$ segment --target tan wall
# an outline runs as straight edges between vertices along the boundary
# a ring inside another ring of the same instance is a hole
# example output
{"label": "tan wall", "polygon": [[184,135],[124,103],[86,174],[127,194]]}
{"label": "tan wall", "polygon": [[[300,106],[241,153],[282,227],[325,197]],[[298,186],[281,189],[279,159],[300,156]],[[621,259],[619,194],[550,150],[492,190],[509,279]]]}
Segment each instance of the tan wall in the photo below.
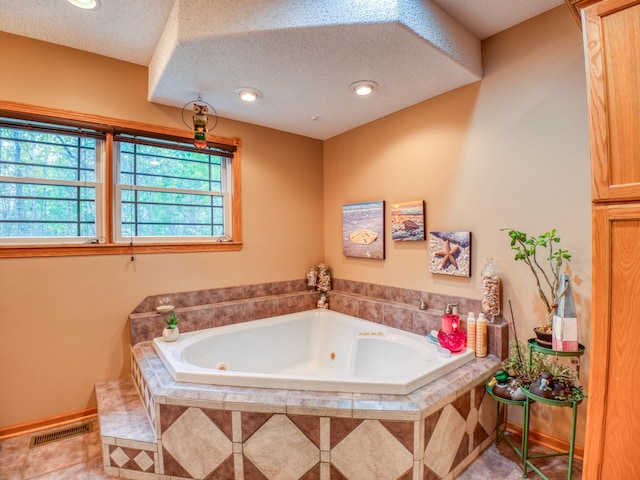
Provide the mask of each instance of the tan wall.
{"label": "tan wall", "polygon": [[[555,227],[574,256],[571,270],[580,324],[581,342],[588,345],[591,308],[591,247],[589,167],[586,92],[580,31],[564,6],[483,41],[485,78],[481,82],[450,92],[324,142],[324,194],[323,190],[322,142],[222,119],[214,134],[240,137],[243,142],[243,230],[245,245],[242,252],[138,256],[134,264],[126,257],[65,258],[0,260],[0,314],[9,333],[0,340],[0,359],[4,366],[0,396],[0,425],[9,425],[94,405],[92,384],[127,374],[127,313],[147,294],[297,278],[323,256],[339,278],[480,298],[479,272],[488,256],[494,257],[504,283],[504,298],[512,300],[520,337],[527,339],[542,313],[532,282],[523,265],[513,263],[503,226],[538,234]],[[147,103],[145,68],[0,33],[0,98],[10,100],[181,127],[179,110]],[[341,249],[341,205],[368,200],[404,201],[421,199],[427,201],[427,230],[470,230],[473,234],[472,277],[468,279],[440,276],[427,272],[427,242],[393,243],[387,227],[387,258],[383,261],[344,258]],[[533,428],[566,439],[566,427],[551,427],[552,420],[568,416],[568,410],[535,407]],[[585,407],[580,408],[578,442],[582,444]],[[586,381],[589,363],[582,361],[582,379]]]}
{"label": "tan wall", "polygon": [[[591,308],[591,240],[589,154],[585,76],[580,30],[566,7],[560,7],[483,41],[484,80],[419,104],[325,142],[324,165],[325,191],[325,259],[333,268],[337,277],[475,298],[481,298],[479,274],[488,257],[493,257],[504,283],[504,299],[512,301],[520,339],[532,337],[532,329],[545,314],[525,264],[514,262],[504,228],[517,228],[536,235],[557,227],[563,246],[574,253],[570,268],[580,323],[581,342],[588,345]],[[472,278],[452,277],[428,273],[428,242],[412,243],[392,242],[390,228],[386,228],[386,261],[346,258],[341,251],[341,208],[344,203],[385,199],[387,203],[386,222],[390,224],[388,204],[401,201],[426,200],[428,231],[472,231]],[[566,423],[557,428],[549,424],[559,417],[568,418],[569,409],[535,407],[533,428],[560,438],[567,438]],[[586,382],[589,363],[583,359],[581,379]],[[579,428],[584,428],[585,407],[580,408]],[[577,438],[583,444],[583,429]]]}
{"label": "tan wall", "polygon": [[[128,314],[146,295],[303,278],[309,267],[321,261],[323,253],[322,214],[322,142],[221,118],[213,134],[242,139],[243,249],[239,252],[138,255],[133,263],[125,256],[0,259],[0,316],[6,332],[0,338],[0,426],[12,425],[95,406],[93,384],[128,375]],[[69,49],[0,33],[0,99],[182,128],[180,110],[146,102],[147,68]]]}

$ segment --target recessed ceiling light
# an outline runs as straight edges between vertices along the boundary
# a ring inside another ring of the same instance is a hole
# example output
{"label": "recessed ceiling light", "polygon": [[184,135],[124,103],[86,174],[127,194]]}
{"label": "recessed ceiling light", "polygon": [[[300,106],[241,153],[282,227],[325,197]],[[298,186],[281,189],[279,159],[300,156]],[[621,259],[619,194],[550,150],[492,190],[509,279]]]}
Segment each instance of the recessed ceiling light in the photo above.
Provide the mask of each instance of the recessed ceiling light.
{"label": "recessed ceiling light", "polygon": [[348,87],[352,90],[358,95],[362,96],[371,94],[379,85],[374,81],[368,80],[357,81],[353,83]]}
{"label": "recessed ceiling light", "polygon": [[97,7],[98,5],[98,1],[96,0],[68,0],[68,2],[77,7],[84,9],[93,9]]}
{"label": "recessed ceiling light", "polygon": [[243,101],[249,102],[253,102],[262,97],[262,93],[258,90],[254,88],[248,87],[243,87],[236,90],[236,94],[238,94]]}

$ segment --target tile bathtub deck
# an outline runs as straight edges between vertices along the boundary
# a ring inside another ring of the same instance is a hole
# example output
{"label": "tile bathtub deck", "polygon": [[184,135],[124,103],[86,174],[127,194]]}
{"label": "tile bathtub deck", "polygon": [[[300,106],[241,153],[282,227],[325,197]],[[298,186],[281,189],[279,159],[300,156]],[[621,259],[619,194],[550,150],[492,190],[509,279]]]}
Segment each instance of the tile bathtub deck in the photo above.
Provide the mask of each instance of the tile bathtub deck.
{"label": "tile bathtub deck", "polygon": [[[30,449],[29,444],[32,433],[11,438],[0,440],[0,479],[5,480],[111,480],[117,478],[104,473],[98,420],[92,418],[93,432]],[[501,442],[497,448],[494,444],[486,450],[464,471],[455,478],[461,480],[487,480],[491,479],[514,480],[523,478],[520,463],[505,442]],[[544,470],[551,480],[567,478],[566,459],[557,458],[549,461]],[[573,479],[581,480],[581,462],[575,462]],[[527,478],[535,480],[541,478],[531,471]]]}
{"label": "tile bathtub deck", "polygon": [[[105,396],[111,401],[100,403],[103,432],[97,419],[93,419],[94,430],[90,433],[32,449],[28,448],[31,434],[0,441],[0,480],[60,480],[100,480],[117,478],[104,473],[100,435],[132,439],[143,442],[153,442],[153,433],[149,428],[140,398],[133,384],[133,378],[122,382],[109,383],[97,389],[97,395],[102,396],[104,388],[122,388]],[[500,447],[492,446],[476,460],[463,472],[456,477],[462,479],[521,478],[519,463],[507,455],[511,452],[503,450],[503,441]],[[308,397],[308,391],[302,399],[294,392],[289,392],[292,396],[283,406],[298,408],[305,412],[311,408],[328,408],[321,392]],[[366,413],[371,407],[377,409],[386,404],[386,396],[354,395],[350,402]],[[457,380],[448,385],[454,391],[453,384],[469,382],[469,373],[463,368],[452,376]],[[208,392],[206,387],[193,387],[194,401],[199,402],[204,393],[212,395],[218,391]],[[566,468],[559,468],[559,474],[550,478],[566,478]],[[407,398],[411,405],[419,398]],[[372,407],[367,400],[377,400]],[[500,478],[495,476],[497,471],[501,472]],[[532,473],[529,478],[538,478]],[[387,480],[381,476],[379,480]]]}

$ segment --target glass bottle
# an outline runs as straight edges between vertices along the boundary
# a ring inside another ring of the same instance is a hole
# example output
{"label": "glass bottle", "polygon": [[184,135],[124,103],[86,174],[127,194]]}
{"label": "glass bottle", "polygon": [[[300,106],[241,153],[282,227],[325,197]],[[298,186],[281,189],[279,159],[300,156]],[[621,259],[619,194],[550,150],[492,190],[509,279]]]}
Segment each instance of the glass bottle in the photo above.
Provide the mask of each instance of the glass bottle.
{"label": "glass bottle", "polygon": [[500,279],[497,273],[493,262],[493,258],[488,258],[485,266],[481,273],[482,285],[482,310],[490,323],[493,323],[500,313],[501,300],[500,297]]}
{"label": "glass bottle", "polygon": [[308,287],[311,292],[315,291],[317,286],[318,280],[318,271],[316,267],[311,267],[307,274],[306,273]]}

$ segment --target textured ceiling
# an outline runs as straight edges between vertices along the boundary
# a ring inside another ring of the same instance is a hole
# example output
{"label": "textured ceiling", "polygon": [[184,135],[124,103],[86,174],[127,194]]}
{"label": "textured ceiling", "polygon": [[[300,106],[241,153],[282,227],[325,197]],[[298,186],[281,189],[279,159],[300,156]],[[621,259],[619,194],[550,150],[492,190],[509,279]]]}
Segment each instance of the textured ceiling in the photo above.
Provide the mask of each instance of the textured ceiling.
{"label": "textured ceiling", "polygon": [[[200,96],[215,108],[219,116],[321,139],[325,139],[445,92],[479,80],[482,76],[480,40],[562,4],[562,0],[290,0],[101,0],[98,9],[89,12],[72,6],[65,0],[0,0],[0,30],[92,52],[149,67],[148,100],[178,107]],[[358,97],[348,87],[358,80],[374,80],[380,85],[372,96]],[[262,91],[263,97],[252,104],[241,102],[235,92],[239,87],[252,87]]]}

